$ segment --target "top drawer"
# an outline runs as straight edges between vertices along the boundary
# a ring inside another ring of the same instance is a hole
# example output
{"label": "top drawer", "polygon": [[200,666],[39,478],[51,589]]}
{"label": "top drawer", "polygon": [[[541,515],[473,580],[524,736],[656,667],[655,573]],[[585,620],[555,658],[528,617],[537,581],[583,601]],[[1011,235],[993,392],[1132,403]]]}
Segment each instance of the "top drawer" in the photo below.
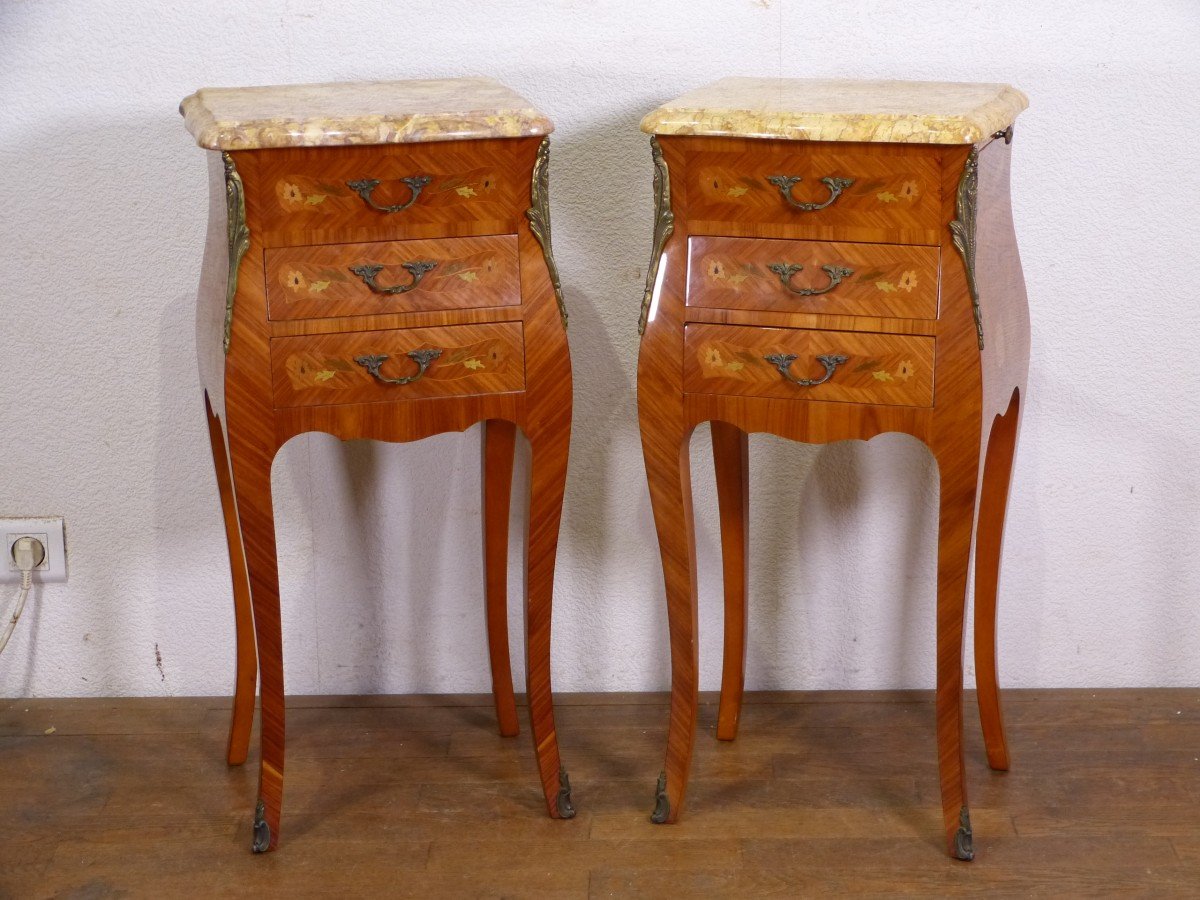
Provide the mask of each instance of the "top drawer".
{"label": "top drawer", "polygon": [[400,237],[431,237],[464,234],[512,233],[512,221],[530,205],[528,160],[518,159],[519,140],[481,140],[359,147],[290,148],[259,151],[257,183],[266,246],[362,241]]}
{"label": "top drawer", "polygon": [[689,223],[693,233],[732,233],[722,224],[792,226],[787,236],[938,245],[942,212],[939,149],[915,145],[813,143],[798,141],[763,141],[707,139],[686,155],[686,192]]}

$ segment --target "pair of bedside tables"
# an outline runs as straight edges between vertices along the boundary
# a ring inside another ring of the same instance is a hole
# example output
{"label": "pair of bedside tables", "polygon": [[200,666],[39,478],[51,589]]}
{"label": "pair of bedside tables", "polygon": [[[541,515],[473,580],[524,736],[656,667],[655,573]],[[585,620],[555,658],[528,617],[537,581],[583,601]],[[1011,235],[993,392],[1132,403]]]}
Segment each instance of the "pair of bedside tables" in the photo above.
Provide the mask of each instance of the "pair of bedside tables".
{"label": "pair of bedside tables", "polygon": [[[666,584],[672,665],[672,695],[666,766],[658,784],[653,821],[674,822],[682,809],[695,729],[698,692],[695,562],[687,440],[697,424],[712,423],[727,601],[718,738],[733,739],[741,703],[746,627],[748,433],[760,431],[814,444],[901,430],[929,444],[942,477],[938,559],[937,736],[947,843],[952,856],[973,855],[962,760],[962,646],[967,569],[975,543],[979,689],[989,763],[1008,767],[995,670],[995,604],[1002,527],[1028,360],[1028,320],[1009,207],[1007,145],[1026,98],[1006,86],[727,79],[658,109],[642,123],[652,135],[656,218],[639,331],[638,405],[644,453]],[[563,301],[550,241],[547,120],[519,96],[487,78],[436,81],[201,90],[181,104],[187,127],[211,156],[209,229],[197,311],[200,367],[233,573],[238,663],[228,760],[246,760],[258,679],[261,693],[262,749],[254,850],[274,849],[279,837],[284,752],[282,652],[270,471],[276,451],[294,435],[319,430],[341,437],[409,441],[482,423],[485,596],[494,693],[501,734],[518,731],[506,635],[507,523],[517,426],[532,444],[527,613],[528,697],[541,786],[552,818],[575,815],[554,729],[549,660],[552,587],[571,421],[571,376]]]}

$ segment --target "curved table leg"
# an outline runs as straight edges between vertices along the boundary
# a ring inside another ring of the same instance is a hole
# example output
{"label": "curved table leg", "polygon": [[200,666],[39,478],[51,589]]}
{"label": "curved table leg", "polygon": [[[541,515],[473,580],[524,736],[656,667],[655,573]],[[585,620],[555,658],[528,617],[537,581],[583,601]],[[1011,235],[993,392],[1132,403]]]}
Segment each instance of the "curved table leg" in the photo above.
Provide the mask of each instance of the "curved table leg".
{"label": "curved table leg", "polygon": [[483,423],[481,480],[483,515],[483,545],[487,636],[495,706],[500,735],[515,736],[519,730],[509,652],[507,595],[509,518],[516,428],[514,423],[502,420],[488,420]]}
{"label": "curved table leg", "polygon": [[549,813],[552,818],[571,818],[575,815],[567,773],[561,764],[553,711],[550,652],[554,571],[566,477],[570,434],[568,426],[528,435],[531,447],[531,488],[527,545],[527,593],[526,616],[527,690],[531,725],[538,767]]}
{"label": "curved table leg", "polygon": [[711,421],[711,432],[720,522],[724,591],[724,637],[722,678],[716,735],[719,740],[731,741],[736,737],[743,695],[746,645],[749,482],[748,434],[725,422]]}
{"label": "curved table leg", "polygon": [[261,701],[261,756],[259,794],[254,823],[253,851],[259,852],[275,849],[278,843],[284,768],[284,693],[277,557],[271,493],[271,463],[274,453],[267,441],[245,422],[243,428],[230,427],[230,438],[233,480],[248,572],[260,669]]}
{"label": "curved table leg", "polygon": [[987,444],[983,478],[980,494],[975,557],[975,653],[977,690],[981,722],[989,765],[995,770],[1008,770],[1010,762],[1000,701],[996,652],[997,596],[1004,524],[1019,426],[1022,400],[1019,390],[1014,390],[1008,410],[993,422]]}
{"label": "curved table leg", "polygon": [[236,633],[236,655],[235,686],[226,761],[231,765],[241,765],[247,758],[253,722],[258,670],[250,592],[243,544],[230,470],[230,462],[220,419],[214,415],[207,392],[205,392],[205,404],[210,439],[225,528],[231,571]]}
{"label": "curved table leg", "polygon": [[647,476],[664,572],[670,638],[672,682],[670,717],[665,766],[658,783],[652,821],[659,824],[676,822],[682,810],[692,756],[697,716],[698,690],[697,610],[694,530],[688,450],[690,433],[667,434],[662,429],[642,427],[642,437]]}
{"label": "curved table leg", "polygon": [[960,441],[935,451],[940,473],[940,502],[937,570],[937,660],[936,717],[941,796],[948,851],[955,858],[969,860],[974,857],[966,787],[964,757],[962,744],[963,728],[962,688],[966,585],[972,540],[979,462],[979,447],[976,441]]}

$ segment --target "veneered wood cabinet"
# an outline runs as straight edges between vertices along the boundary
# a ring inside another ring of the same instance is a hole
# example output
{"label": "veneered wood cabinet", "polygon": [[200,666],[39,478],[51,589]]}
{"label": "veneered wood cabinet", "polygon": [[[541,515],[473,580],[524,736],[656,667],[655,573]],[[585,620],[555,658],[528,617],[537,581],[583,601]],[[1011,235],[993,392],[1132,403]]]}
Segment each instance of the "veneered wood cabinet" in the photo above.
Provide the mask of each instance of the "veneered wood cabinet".
{"label": "veneered wood cabinet", "polygon": [[501,734],[515,735],[518,727],[507,641],[508,515],[517,426],[531,442],[527,591],[528,700],[541,786],[552,818],[574,816],[569,782],[559,759],[550,686],[551,598],[571,422],[571,369],[565,332],[566,316],[551,248],[548,202],[548,120],[512,91],[487,79],[200,90],[180,106],[189,130],[210,154],[210,210],[197,317],[200,367],[231,560],[237,629],[237,674],[228,758],[235,765],[248,757],[257,679],[261,685],[261,769],[252,849],[269,851],[278,845],[284,766],[284,695],[278,578],[271,494],[271,463],[280,446],[305,431],[401,442],[482,424],[485,605],[494,693]]}
{"label": "veneered wood cabinet", "polygon": [[670,635],[672,691],[666,762],[657,790],[654,822],[675,823],[682,809],[695,732],[698,684],[696,566],[687,441],[697,424],[711,423],[724,568],[725,610],[724,658],[717,737],[731,741],[736,734],[745,674],[749,432],[765,432],[808,443],[870,438],[885,432],[905,432],[927,443],[939,466],[940,500],[937,570],[936,729],[946,848],[960,860],[974,856],[962,750],[963,631],[968,568],[974,548],[977,685],[988,760],[995,769],[1008,768],[995,662],[996,599],[1003,521],[1029,360],[1029,316],[1008,198],[1012,121],[1027,104],[1023,94],[1005,85],[821,81],[729,78],[681,97],[646,116],[641,128],[652,134],[656,212],[653,247],[642,311],[637,391],[642,444],[664,571]]}

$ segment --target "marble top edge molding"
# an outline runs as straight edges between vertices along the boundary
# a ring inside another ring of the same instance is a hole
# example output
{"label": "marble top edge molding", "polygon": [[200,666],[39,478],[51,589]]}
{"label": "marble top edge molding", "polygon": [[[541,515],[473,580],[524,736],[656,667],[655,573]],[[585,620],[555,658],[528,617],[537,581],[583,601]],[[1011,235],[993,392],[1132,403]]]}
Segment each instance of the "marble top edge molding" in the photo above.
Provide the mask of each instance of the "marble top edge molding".
{"label": "marble top edge molding", "polygon": [[948,144],[977,144],[1011,125],[1029,101],[1024,93],[1008,85],[995,83],[922,82],[728,77],[690,92],[650,112],[641,122],[642,132],[663,135],[717,136],[822,141]]}
{"label": "marble top edge molding", "polygon": [[354,82],[227,88],[203,88],[185,98],[178,108],[198,145],[209,150],[248,150],[269,148],[365,145],[540,136],[553,132],[553,123],[516,92],[489,77],[466,77],[422,80]]}

